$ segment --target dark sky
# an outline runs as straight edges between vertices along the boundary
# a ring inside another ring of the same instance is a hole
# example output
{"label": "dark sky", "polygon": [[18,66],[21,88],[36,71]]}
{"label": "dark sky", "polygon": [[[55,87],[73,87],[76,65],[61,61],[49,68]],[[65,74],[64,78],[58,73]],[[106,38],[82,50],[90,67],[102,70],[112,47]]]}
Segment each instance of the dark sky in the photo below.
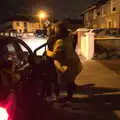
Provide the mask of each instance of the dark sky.
{"label": "dark sky", "polygon": [[26,12],[35,14],[40,8],[47,10],[48,12],[53,14],[57,19],[72,18],[79,18],[80,12],[86,8],[90,3],[91,5],[91,1],[94,1],[92,0],[5,0],[1,1],[0,7],[1,11],[0,9],[0,14],[4,16],[2,17],[5,17],[9,15],[12,15],[13,13],[20,12],[26,13]]}

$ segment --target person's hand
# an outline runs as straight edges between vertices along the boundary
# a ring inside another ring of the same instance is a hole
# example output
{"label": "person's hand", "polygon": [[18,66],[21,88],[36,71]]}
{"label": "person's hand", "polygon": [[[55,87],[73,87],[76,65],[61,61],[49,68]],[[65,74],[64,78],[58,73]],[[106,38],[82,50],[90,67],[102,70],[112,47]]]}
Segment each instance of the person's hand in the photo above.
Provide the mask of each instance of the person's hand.
{"label": "person's hand", "polygon": [[64,65],[63,67],[62,65],[63,71],[63,73],[67,71],[68,70],[68,66]]}
{"label": "person's hand", "polygon": [[46,53],[48,57],[54,57],[55,54],[53,54],[55,53],[49,50],[47,50]]}

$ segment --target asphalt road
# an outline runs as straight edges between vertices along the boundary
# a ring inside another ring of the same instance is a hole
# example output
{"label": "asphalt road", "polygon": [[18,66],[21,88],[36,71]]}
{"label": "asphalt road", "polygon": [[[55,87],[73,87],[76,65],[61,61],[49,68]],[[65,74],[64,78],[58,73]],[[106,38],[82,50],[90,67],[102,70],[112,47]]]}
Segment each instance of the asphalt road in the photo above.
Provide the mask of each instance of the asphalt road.
{"label": "asphalt road", "polygon": [[[119,104],[120,98],[120,96],[118,95],[106,95],[104,96],[95,96],[91,98],[73,99],[74,100],[70,103],[60,102],[54,102],[50,103],[44,102],[41,103],[38,116],[37,115],[35,119],[34,117],[34,120],[68,120],[81,120],[79,119],[86,120],[118,120],[120,119],[119,116],[120,114],[116,112],[120,109],[120,102]],[[33,114],[32,112],[31,114]],[[29,120],[31,120],[30,118]]]}
{"label": "asphalt road", "polygon": [[[38,99],[34,99],[34,96],[33,98],[33,102],[28,105],[33,105],[34,107],[31,112],[31,115],[30,115],[28,120],[32,120],[34,119],[30,116],[39,112],[34,120],[120,120],[120,76],[119,72],[120,70],[119,66],[120,64],[119,60],[114,60],[106,61],[102,60],[104,61],[89,61],[85,63],[84,62],[84,67],[82,72],[80,74],[77,79],[78,87],[75,93],[71,102],[65,102],[63,98],[59,101],[55,102],[49,102],[41,101]],[[36,111],[35,111],[38,107],[40,109]],[[22,120],[22,119],[23,118],[19,119]]]}
{"label": "asphalt road", "polygon": [[108,68],[120,75],[120,59],[112,59],[114,60],[110,59],[112,60],[100,60],[99,62],[104,65]]}

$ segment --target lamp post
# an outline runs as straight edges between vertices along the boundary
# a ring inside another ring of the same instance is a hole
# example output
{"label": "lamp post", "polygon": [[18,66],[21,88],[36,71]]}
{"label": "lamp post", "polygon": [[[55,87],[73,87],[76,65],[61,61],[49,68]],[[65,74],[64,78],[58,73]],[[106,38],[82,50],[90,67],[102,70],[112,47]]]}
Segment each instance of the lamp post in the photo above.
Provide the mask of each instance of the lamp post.
{"label": "lamp post", "polygon": [[46,12],[42,11],[41,10],[38,14],[38,16],[40,20],[40,28],[42,31],[43,27],[43,18],[44,20],[47,16]]}

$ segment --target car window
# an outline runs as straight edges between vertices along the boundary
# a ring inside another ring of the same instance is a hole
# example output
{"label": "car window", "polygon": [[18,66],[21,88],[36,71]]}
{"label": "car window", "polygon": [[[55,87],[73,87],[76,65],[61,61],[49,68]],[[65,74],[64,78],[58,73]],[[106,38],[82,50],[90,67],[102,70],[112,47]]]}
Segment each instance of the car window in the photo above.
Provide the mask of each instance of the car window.
{"label": "car window", "polygon": [[21,49],[23,52],[27,52],[29,54],[28,50],[21,44],[19,42],[19,45]]}
{"label": "car window", "polygon": [[17,52],[14,44],[13,43],[9,43],[5,45],[2,50],[2,53],[4,57],[4,59],[9,60],[15,60],[13,59],[17,57]]}
{"label": "car window", "polygon": [[20,56],[24,57],[24,61],[26,61],[27,63],[28,59],[28,58],[30,54],[28,50],[29,49],[27,49],[20,43],[19,42],[20,49],[21,47],[22,55]]}
{"label": "car window", "polygon": [[37,56],[41,56],[45,53],[48,48],[47,46],[45,47],[44,47],[38,50],[36,53]]}
{"label": "car window", "polygon": [[14,45],[10,43],[11,44],[7,44],[7,48],[9,52],[16,52]]}

